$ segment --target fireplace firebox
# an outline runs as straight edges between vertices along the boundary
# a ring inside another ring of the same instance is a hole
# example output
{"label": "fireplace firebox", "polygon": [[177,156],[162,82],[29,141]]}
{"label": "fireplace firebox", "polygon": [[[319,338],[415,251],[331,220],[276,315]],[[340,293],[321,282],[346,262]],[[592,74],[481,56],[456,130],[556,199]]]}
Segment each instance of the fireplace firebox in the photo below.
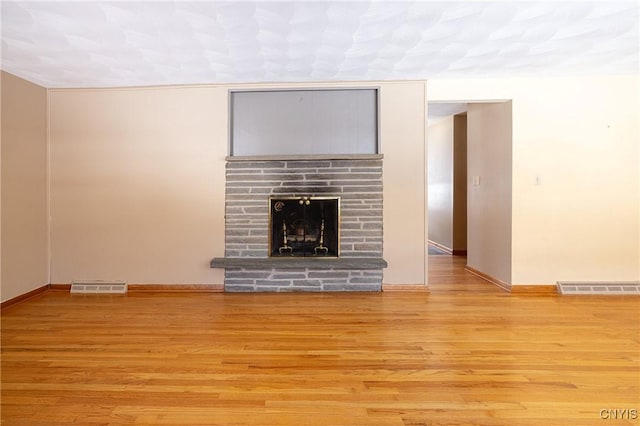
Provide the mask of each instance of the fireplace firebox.
{"label": "fireplace firebox", "polygon": [[339,257],[340,237],[339,223],[340,199],[336,197],[304,197],[270,197],[269,202],[269,256],[274,257],[326,257],[335,258]]}

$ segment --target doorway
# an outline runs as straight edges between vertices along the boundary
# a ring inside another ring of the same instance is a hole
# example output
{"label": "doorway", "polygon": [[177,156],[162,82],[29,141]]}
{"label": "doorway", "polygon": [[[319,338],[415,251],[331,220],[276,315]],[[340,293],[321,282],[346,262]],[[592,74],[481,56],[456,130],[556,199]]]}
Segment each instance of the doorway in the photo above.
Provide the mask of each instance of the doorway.
{"label": "doorway", "polygon": [[428,211],[429,225],[428,229],[429,253],[435,255],[446,254],[464,256],[467,252],[467,103],[436,103],[429,104],[428,131]]}
{"label": "doorway", "polygon": [[437,273],[445,269],[462,279],[470,271],[497,283],[510,285],[511,276],[512,124],[511,101],[471,102],[428,102],[427,164],[427,224],[429,244],[429,288],[436,289],[439,280],[445,279]]}

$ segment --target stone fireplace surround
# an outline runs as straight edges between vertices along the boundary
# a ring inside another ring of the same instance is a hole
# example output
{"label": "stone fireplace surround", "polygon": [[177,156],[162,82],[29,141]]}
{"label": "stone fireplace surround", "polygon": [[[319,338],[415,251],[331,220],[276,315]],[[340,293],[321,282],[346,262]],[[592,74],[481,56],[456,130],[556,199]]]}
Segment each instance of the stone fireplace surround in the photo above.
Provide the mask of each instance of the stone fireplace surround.
{"label": "stone fireplace surround", "polygon": [[[212,259],[211,268],[225,268],[225,292],[293,291],[381,291],[382,271],[387,265],[382,257],[383,245],[383,228],[382,155],[346,155],[341,157],[331,156],[228,157],[226,167],[225,222],[225,257]],[[340,258],[273,258],[268,256],[269,196],[313,197],[340,196],[341,217]]]}

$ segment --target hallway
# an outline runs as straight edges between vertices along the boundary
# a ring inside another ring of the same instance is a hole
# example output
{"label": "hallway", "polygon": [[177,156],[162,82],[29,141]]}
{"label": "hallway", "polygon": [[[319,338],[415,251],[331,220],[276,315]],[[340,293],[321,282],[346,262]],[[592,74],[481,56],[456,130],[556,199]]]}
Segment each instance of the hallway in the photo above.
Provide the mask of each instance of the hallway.
{"label": "hallway", "polygon": [[465,270],[467,258],[464,256],[453,256],[446,254],[440,255],[429,255],[429,291],[433,293],[466,292],[470,293],[497,294],[501,293],[506,294],[510,294],[481,278],[476,276]]}

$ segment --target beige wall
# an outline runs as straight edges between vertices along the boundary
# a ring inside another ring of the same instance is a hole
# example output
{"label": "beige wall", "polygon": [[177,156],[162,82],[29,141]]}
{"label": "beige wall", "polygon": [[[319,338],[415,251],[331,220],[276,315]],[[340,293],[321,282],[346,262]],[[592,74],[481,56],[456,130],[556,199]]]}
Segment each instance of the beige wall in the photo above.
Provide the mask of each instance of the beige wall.
{"label": "beige wall", "polygon": [[209,269],[210,258],[224,254],[224,158],[226,154],[227,116],[227,92],[220,88],[172,88],[89,90],[50,90],[51,206],[52,221],[51,234],[52,266],[52,283],[67,283],[79,279],[125,280],[130,283],[169,283],[202,284],[222,282],[221,271]]}
{"label": "beige wall", "polygon": [[47,93],[45,89],[2,71],[1,76],[1,106],[2,118],[1,135],[2,139],[1,152],[1,196],[2,200],[1,233],[1,300],[5,301],[40,287],[49,283],[48,276],[49,264],[48,260],[47,199]]}
{"label": "beige wall", "polygon": [[[262,85],[250,85],[91,90],[50,90],[52,283],[67,283],[75,279],[123,279],[130,283],[223,283],[222,271],[209,269],[209,260],[215,256],[224,256],[224,173],[228,139],[228,89],[310,87],[310,84]],[[381,135],[384,158],[385,198],[384,204],[385,228],[384,254],[389,263],[383,280],[387,284],[425,283],[425,240],[425,236],[424,137],[425,109],[424,82],[388,83],[320,83],[312,86],[331,87],[380,86]],[[408,202],[411,214],[404,210]]]}
{"label": "beige wall", "polygon": [[429,101],[472,101],[494,99],[513,99],[513,199],[512,284],[549,284],[566,280],[640,280],[640,238],[639,119],[639,76],[622,76],[514,79],[450,80],[429,80]]}
{"label": "beige wall", "polygon": [[436,121],[428,126],[427,150],[428,164],[428,204],[429,240],[452,250],[453,246],[453,176],[454,164],[453,160],[454,150],[454,119],[452,115]]}
{"label": "beige wall", "polygon": [[512,200],[512,166],[511,162],[512,154],[511,101],[497,103],[468,104],[467,173],[471,182],[467,191],[468,235],[468,250],[467,265],[507,284],[511,284]]}
{"label": "beige wall", "polygon": [[[51,91],[51,260],[52,282],[69,282],[74,279],[120,279],[143,283],[222,283],[222,272],[207,268],[210,257],[223,255],[223,227],[224,157],[227,151],[227,86],[170,88]],[[428,101],[460,101],[513,100],[511,281],[515,284],[547,284],[562,280],[640,280],[640,177],[638,76],[611,76],[606,77],[467,80],[430,80]],[[46,210],[46,90],[2,73],[2,301],[47,283]],[[343,86],[381,86],[381,128],[382,150],[385,155],[385,257],[390,262],[383,282],[396,284],[425,282],[426,219],[424,166],[425,112],[425,82],[379,83],[344,83]],[[18,220],[35,224],[22,230],[8,224]],[[20,213],[20,203],[7,203],[12,196],[28,207],[26,214]],[[7,246],[18,238],[22,249],[8,251]],[[16,186],[11,177],[21,172],[22,183]],[[399,207],[409,199],[410,213]],[[248,85],[244,87],[274,87],[278,85]],[[21,138],[26,138],[33,144],[16,143]],[[423,237],[406,239],[407,232]],[[25,160],[29,167],[16,167]],[[28,264],[21,255],[28,251]]]}
{"label": "beige wall", "polygon": [[382,149],[384,156],[384,187],[383,191],[384,201],[383,219],[384,233],[384,257],[390,265],[384,272],[383,284],[427,284],[427,228],[426,211],[427,207],[426,190],[426,97],[425,84],[421,82],[381,83],[381,127]]}
{"label": "beige wall", "polygon": [[453,164],[453,248],[454,252],[463,252],[467,250],[467,113],[455,115],[453,119],[454,121]]}

